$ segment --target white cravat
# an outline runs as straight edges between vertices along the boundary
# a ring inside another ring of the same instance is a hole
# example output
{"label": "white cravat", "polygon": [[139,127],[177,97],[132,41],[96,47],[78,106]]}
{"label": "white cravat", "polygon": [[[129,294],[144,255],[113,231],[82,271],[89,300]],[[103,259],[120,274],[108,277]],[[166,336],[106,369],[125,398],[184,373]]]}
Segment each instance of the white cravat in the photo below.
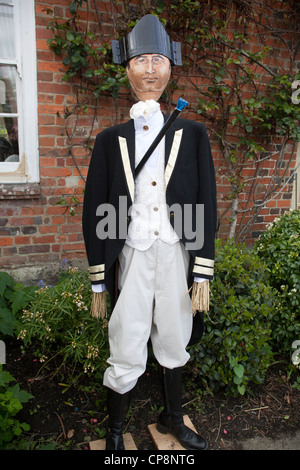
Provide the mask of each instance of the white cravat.
{"label": "white cravat", "polygon": [[159,110],[160,110],[160,104],[154,100],[150,99],[152,100],[140,101],[132,106],[130,110],[130,116],[133,120],[141,116],[144,116],[146,120],[147,119],[153,114]]}

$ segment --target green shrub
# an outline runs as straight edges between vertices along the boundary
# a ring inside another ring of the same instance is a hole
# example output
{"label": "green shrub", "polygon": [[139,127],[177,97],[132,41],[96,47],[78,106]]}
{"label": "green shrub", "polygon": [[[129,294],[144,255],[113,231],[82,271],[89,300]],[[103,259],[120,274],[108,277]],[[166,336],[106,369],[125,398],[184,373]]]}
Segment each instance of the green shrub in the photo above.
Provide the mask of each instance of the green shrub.
{"label": "green shrub", "polygon": [[294,340],[300,340],[300,210],[295,210],[286,213],[275,220],[261,236],[256,244],[256,251],[260,258],[266,262],[271,284],[277,289],[279,300],[279,304],[273,313],[272,320],[272,331],[273,349],[283,355],[290,355],[291,350],[291,346]]}
{"label": "green shrub", "polygon": [[272,359],[271,340],[271,319],[276,298],[273,290],[269,285],[264,264],[258,256],[246,250],[245,246],[240,246],[231,241],[222,246],[219,239],[216,244],[215,276],[211,284],[211,308],[205,320],[206,330],[201,341],[190,349],[192,360],[191,364],[192,372],[197,374],[197,386],[213,394],[221,389],[227,394],[234,396],[251,390],[251,383],[261,383]]}
{"label": "green shrub", "polygon": [[90,313],[91,295],[91,287],[88,272],[82,272],[75,268],[70,268],[61,273],[59,281],[54,287],[43,286],[36,291],[36,298],[23,313],[20,323],[18,338],[23,340],[26,346],[31,343],[41,362],[50,361],[54,356],[62,358],[62,362],[73,367],[79,365],[85,373],[96,372],[103,373],[108,355],[107,320],[99,320],[92,318]]}
{"label": "green shrub", "polygon": [[30,428],[27,423],[21,423],[16,417],[19,411],[23,408],[22,404],[27,402],[34,397],[27,392],[20,389],[19,384],[11,385],[11,384],[15,379],[11,376],[9,372],[3,371],[0,363],[0,449],[4,449],[9,443],[10,447],[15,438],[21,436],[24,431],[28,431]]}
{"label": "green shrub", "polygon": [[23,284],[15,282],[13,278],[5,272],[0,272],[0,338],[6,335],[13,336],[14,333],[17,327],[17,318],[20,312],[27,306],[29,302],[33,300],[35,288],[31,286],[24,286]]}

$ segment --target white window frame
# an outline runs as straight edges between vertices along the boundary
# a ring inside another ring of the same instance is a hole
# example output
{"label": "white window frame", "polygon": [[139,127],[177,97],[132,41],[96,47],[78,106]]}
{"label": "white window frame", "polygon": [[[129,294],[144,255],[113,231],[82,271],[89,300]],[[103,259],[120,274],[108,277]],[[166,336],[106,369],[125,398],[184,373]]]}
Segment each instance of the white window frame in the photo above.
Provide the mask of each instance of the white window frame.
{"label": "white window frame", "polygon": [[[16,49],[16,56],[15,60],[3,60],[0,56],[0,63],[3,65],[16,65],[17,71],[17,93],[18,113],[19,121],[18,125],[19,139],[19,162],[0,162],[0,183],[35,183],[39,182],[39,163],[38,140],[38,110],[37,87],[37,67],[36,44],[35,19],[35,9],[34,0],[13,0],[14,22]],[[2,5],[6,0],[1,0]]]}

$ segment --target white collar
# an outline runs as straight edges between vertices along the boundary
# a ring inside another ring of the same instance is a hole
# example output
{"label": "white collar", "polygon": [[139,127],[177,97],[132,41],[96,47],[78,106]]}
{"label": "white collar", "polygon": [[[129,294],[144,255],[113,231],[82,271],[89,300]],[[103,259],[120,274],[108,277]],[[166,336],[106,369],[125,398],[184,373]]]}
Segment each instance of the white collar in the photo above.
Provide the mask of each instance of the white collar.
{"label": "white collar", "polygon": [[158,111],[160,110],[160,104],[154,100],[152,98],[151,100],[141,101],[140,101],[132,106],[130,110],[130,116],[133,120],[141,116],[143,116],[146,120],[152,115]]}

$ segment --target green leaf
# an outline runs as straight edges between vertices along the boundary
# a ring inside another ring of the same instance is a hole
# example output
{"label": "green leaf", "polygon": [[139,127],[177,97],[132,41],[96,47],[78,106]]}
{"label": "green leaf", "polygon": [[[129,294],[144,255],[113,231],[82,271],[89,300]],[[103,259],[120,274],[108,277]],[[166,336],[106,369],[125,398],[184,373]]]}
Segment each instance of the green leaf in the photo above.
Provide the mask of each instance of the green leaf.
{"label": "green leaf", "polygon": [[0,386],[4,386],[6,385],[10,382],[14,380],[14,379],[10,373],[6,371],[2,371],[0,367]]}
{"label": "green leaf", "polygon": [[244,366],[240,364],[236,364],[238,365],[234,366],[234,373],[235,373],[237,377],[242,378],[244,374]]}
{"label": "green leaf", "polygon": [[239,385],[241,384],[243,379],[242,378],[242,377],[235,376],[233,379],[234,383],[238,385]]}
{"label": "green leaf", "polygon": [[15,314],[19,311],[26,307],[26,306],[28,303],[28,295],[26,291],[24,290],[19,290],[14,292],[10,299],[12,303],[11,306],[13,314]]}
{"label": "green leaf", "polygon": [[66,37],[69,41],[73,41],[74,40],[74,36],[72,32],[68,32],[66,35]]}
{"label": "green leaf", "polygon": [[87,71],[86,69],[85,76],[88,78],[92,78],[93,76],[93,72],[94,74],[93,70],[89,69]]}
{"label": "green leaf", "polygon": [[11,389],[10,389],[12,392],[14,397],[22,403],[26,403],[27,402],[31,399],[34,398],[33,395],[29,394],[28,392],[24,390],[20,390],[19,384],[14,385],[16,386],[11,387]]}
{"label": "green leaf", "polygon": [[4,293],[7,287],[12,287],[14,284],[14,279],[6,273],[4,272],[0,272],[0,295],[2,296]]}
{"label": "green leaf", "polygon": [[75,2],[73,2],[70,4],[70,8],[69,6],[71,14],[73,15],[75,14],[77,10],[77,6]]}
{"label": "green leaf", "polygon": [[0,332],[6,335],[12,336],[13,332],[14,318],[11,311],[7,308],[1,308],[0,306]]}

